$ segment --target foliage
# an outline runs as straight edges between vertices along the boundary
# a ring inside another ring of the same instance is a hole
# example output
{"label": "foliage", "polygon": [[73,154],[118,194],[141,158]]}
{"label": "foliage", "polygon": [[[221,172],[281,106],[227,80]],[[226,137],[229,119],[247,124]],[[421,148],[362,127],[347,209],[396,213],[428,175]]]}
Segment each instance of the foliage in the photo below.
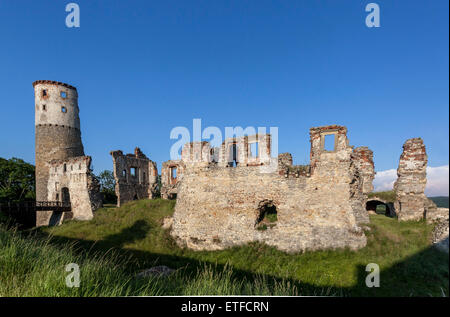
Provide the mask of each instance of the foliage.
{"label": "foliage", "polygon": [[[381,215],[371,215],[370,231],[366,231],[368,242],[366,247],[357,251],[343,249],[289,254],[260,243],[253,243],[220,251],[195,251],[179,247],[165,229],[161,226],[163,218],[172,215],[175,201],[157,200],[141,200],[128,203],[119,208],[100,209],[93,220],[88,222],[71,221],[59,227],[39,229],[44,233],[52,235],[51,244],[76,243],[79,249],[88,252],[118,252],[122,257],[133,259],[127,265],[128,270],[134,272],[156,265],[165,265],[182,272],[181,280],[170,280],[158,290],[158,294],[275,294],[370,296],[437,296],[448,295],[449,262],[448,255],[430,246],[430,235],[433,227],[423,222],[403,222]],[[381,288],[368,288],[365,284],[366,273],[365,268],[368,263],[377,263],[381,270]],[[285,285],[276,289],[276,285]]]}
{"label": "foliage", "polygon": [[100,192],[102,193],[103,197],[103,203],[108,204],[113,204],[117,203],[117,197],[115,193],[115,181],[114,176],[112,171],[108,170],[104,170],[96,176],[99,181],[100,185]]}
{"label": "foliage", "polygon": [[0,158],[0,202],[4,201],[9,201],[18,202],[35,199],[35,167],[31,164],[25,162],[21,159],[15,158],[8,159]]}

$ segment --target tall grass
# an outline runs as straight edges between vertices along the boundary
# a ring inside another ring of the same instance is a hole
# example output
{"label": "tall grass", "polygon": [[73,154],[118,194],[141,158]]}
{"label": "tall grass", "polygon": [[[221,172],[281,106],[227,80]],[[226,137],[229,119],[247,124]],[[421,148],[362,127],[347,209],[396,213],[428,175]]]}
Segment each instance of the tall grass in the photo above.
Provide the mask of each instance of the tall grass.
{"label": "tall grass", "polygon": [[[51,238],[43,238],[36,234],[25,236],[13,229],[7,229],[1,224],[0,229],[0,296],[128,296],[187,295],[225,295],[232,294],[239,295],[243,294],[252,295],[258,294],[273,295],[296,295],[296,289],[287,282],[268,282],[262,277],[254,281],[241,280],[234,278],[232,267],[226,266],[220,271],[210,265],[206,265],[193,274],[181,269],[168,277],[151,276],[143,278],[138,277],[128,268],[137,265],[132,258],[125,258],[113,250],[102,252],[80,250],[74,242],[56,246],[51,243]],[[80,266],[80,287],[67,287],[65,278],[71,273],[65,271],[66,264],[75,263]]]}
{"label": "tall grass", "polygon": [[[126,204],[120,208],[105,208],[97,212],[95,218],[90,222],[71,221],[58,227],[40,229],[28,236],[1,229],[0,250],[0,266],[8,269],[0,271],[0,296],[106,296],[129,295],[314,295],[365,296],[439,296],[449,293],[449,268],[448,255],[430,247],[430,234],[433,227],[423,222],[402,222],[380,215],[371,215],[370,230],[366,232],[368,243],[366,247],[357,251],[345,250],[332,250],[289,254],[259,243],[253,243],[220,251],[195,251],[178,247],[167,230],[162,229],[163,218],[172,215],[175,201],[157,200],[136,201]],[[177,270],[169,278],[135,278],[136,273],[155,265],[165,265]],[[81,265],[81,285],[79,289],[70,289],[65,286],[65,265],[72,262]],[[381,270],[381,288],[367,288],[365,284],[367,263],[377,263]]]}

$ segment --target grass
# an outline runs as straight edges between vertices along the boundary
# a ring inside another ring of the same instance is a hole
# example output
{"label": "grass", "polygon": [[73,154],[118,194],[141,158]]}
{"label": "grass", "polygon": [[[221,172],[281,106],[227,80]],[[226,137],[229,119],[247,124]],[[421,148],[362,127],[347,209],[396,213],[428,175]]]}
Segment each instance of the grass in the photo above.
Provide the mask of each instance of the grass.
{"label": "grass", "polygon": [[394,202],[396,199],[396,195],[395,191],[391,190],[392,191],[388,191],[374,192],[368,194],[368,198],[378,197],[378,198],[382,199],[387,202]]}
{"label": "grass", "polygon": [[[94,219],[88,222],[71,221],[59,227],[45,228],[29,232],[33,237],[24,237],[25,233],[15,233],[2,229],[0,236],[0,266],[9,268],[0,272],[0,296],[103,296],[130,295],[321,295],[358,296],[448,296],[449,270],[448,255],[430,247],[429,239],[432,227],[424,222],[402,222],[380,215],[371,215],[370,231],[366,232],[369,245],[357,251],[334,250],[288,254],[259,243],[254,243],[221,251],[195,251],[179,248],[166,230],[161,227],[163,217],[172,215],[175,202],[157,199],[131,202],[119,208],[104,208],[98,211]],[[141,270],[158,265],[166,265],[177,270],[175,274],[164,280],[160,278],[136,279],[135,274]],[[67,274],[64,270],[65,265],[72,262],[80,265],[82,272],[80,289],[70,289],[65,286],[64,279]],[[366,288],[365,281],[367,274],[365,268],[368,263],[378,263],[381,271],[379,288]]]}

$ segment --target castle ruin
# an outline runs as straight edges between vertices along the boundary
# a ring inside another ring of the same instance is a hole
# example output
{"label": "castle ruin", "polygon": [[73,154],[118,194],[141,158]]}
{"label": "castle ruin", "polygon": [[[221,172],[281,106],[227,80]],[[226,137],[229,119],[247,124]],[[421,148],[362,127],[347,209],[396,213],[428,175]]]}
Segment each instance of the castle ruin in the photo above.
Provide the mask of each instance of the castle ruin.
{"label": "castle ruin", "polygon": [[148,198],[151,199],[155,197],[157,192],[157,179],[158,173],[156,163],[148,159],[146,155],[142,153],[140,149],[136,146],[134,154],[128,154],[124,155],[122,151],[119,150],[110,152],[113,159],[113,171],[115,182],[115,191],[117,198],[117,206],[119,207],[124,203],[129,201]]}
{"label": "castle ruin", "polygon": [[[184,167],[182,175],[178,181],[177,200],[173,217],[171,233],[179,245],[198,250],[215,250],[258,241],[288,252],[346,247],[357,249],[366,246],[366,238],[361,226],[369,220],[365,208],[368,192],[371,188],[369,184],[373,178],[373,165],[371,153],[367,148],[354,149],[348,144],[347,129],[341,126],[333,125],[310,129],[311,143],[311,155],[310,166],[293,166],[290,153],[284,153],[275,158],[271,156],[271,138],[269,134],[226,139],[219,149],[213,149],[208,142],[194,142],[186,144],[183,148],[181,158]],[[335,141],[330,149],[325,148],[325,140],[328,136]],[[258,142],[257,151],[251,151],[251,144]],[[282,163],[274,171],[269,168],[278,162]]]}
{"label": "castle ruin", "polygon": [[163,162],[162,166],[161,175],[161,198],[166,199],[176,199],[178,191],[179,179],[181,179],[183,173],[184,165],[181,160],[171,160]]}
{"label": "castle ruin", "polygon": [[59,202],[71,206],[71,212],[58,212],[51,210],[37,212],[36,219],[37,226],[61,223],[63,219],[69,218],[84,220],[92,219],[94,210],[102,205],[101,196],[99,192],[99,185],[91,170],[91,157],[85,156],[81,137],[77,89],[70,85],[56,81],[38,80],[33,83],[35,98],[35,121],[36,201],[41,202]]}
{"label": "castle ruin", "polygon": [[[288,152],[272,156],[272,140],[270,134],[259,134],[225,139],[219,147],[211,147],[209,141],[185,143],[179,160],[170,160],[162,164],[161,184],[159,189],[157,165],[136,147],[133,154],[124,154],[120,150],[112,151],[117,207],[131,200],[156,198],[159,190],[163,199],[177,199],[174,215],[170,220],[170,232],[179,245],[196,250],[215,250],[255,242],[262,242],[288,252],[341,248],[357,249],[367,245],[363,227],[369,221],[368,210],[375,210],[378,203],[386,204],[390,216],[397,214],[399,220],[431,220],[448,219],[448,210],[439,210],[425,195],[427,157],[423,141],[419,138],[406,140],[397,171],[398,177],[394,187],[396,195],[395,202],[368,199],[368,194],[373,191],[374,167],[372,151],[366,147],[349,146],[346,127],[335,125],[310,128],[310,165],[293,165],[292,155]],[[64,219],[88,220],[93,218],[93,212],[103,204],[98,182],[91,170],[91,157],[85,155],[81,137],[77,89],[61,82],[40,80],[33,83],[35,95],[36,159],[36,200],[70,207],[70,212],[51,209],[37,212],[36,226],[61,224]]]}

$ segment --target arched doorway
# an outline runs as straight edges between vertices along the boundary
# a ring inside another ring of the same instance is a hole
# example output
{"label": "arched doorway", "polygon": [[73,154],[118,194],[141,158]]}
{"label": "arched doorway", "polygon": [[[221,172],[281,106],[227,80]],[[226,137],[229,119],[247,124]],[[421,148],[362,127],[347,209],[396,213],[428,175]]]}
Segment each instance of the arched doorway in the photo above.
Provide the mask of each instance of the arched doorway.
{"label": "arched doorway", "polygon": [[391,217],[395,217],[395,215],[394,204],[390,202],[385,202],[381,200],[377,199],[371,199],[366,202],[366,210],[375,214],[383,214],[386,216]]}
{"label": "arched doorway", "polygon": [[68,188],[67,187],[63,187],[62,189],[61,187],[61,202],[65,205],[69,205],[71,202],[70,197],[70,193]]}
{"label": "arched doorway", "polygon": [[259,230],[265,230],[272,227],[276,226],[278,220],[278,216],[277,209],[273,201],[269,200],[264,200],[259,203],[258,207],[258,211],[257,218],[255,224],[256,229]]}

